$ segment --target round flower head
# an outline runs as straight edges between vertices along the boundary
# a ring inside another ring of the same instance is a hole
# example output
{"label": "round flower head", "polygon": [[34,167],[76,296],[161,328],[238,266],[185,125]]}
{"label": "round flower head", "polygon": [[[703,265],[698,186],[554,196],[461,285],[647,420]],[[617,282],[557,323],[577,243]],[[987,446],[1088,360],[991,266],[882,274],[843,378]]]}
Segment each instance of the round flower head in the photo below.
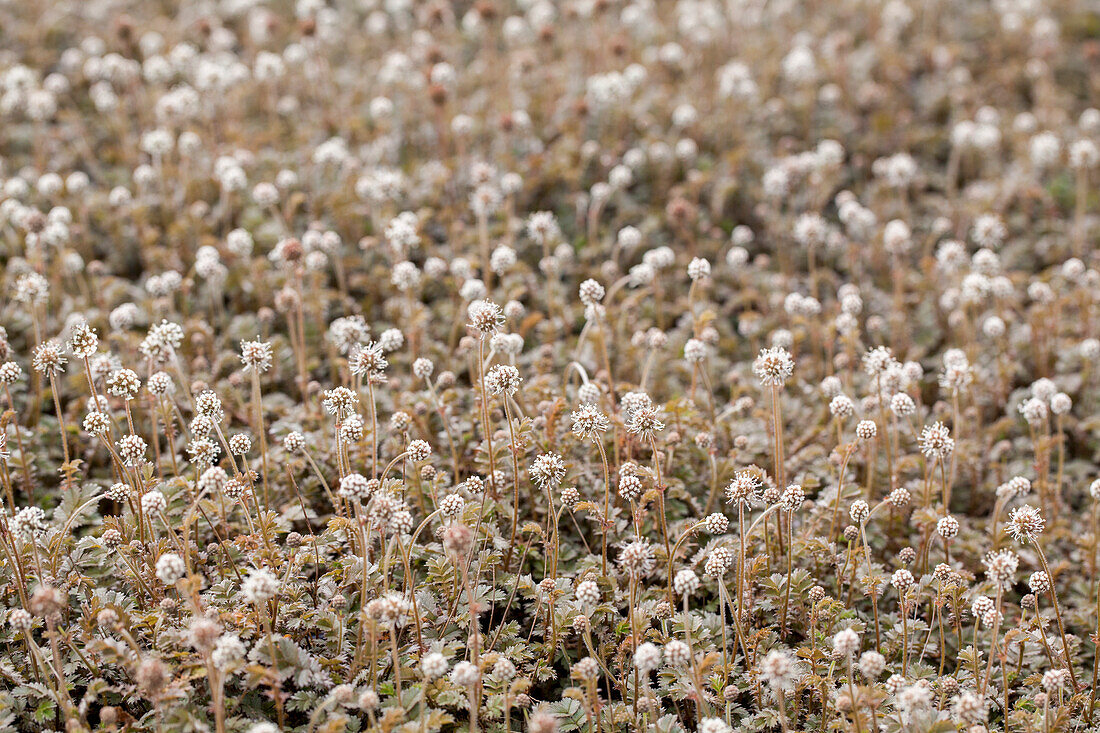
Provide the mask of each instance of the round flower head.
{"label": "round flower head", "polygon": [[284,437],[283,442],[284,449],[290,453],[295,453],[304,449],[306,444],[304,435],[298,431],[292,431]]}
{"label": "round flower head", "polygon": [[945,539],[951,539],[957,536],[959,531],[959,521],[952,516],[948,515],[939,519],[936,526],[938,534]]}
{"label": "round flower head", "polygon": [[353,472],[340,479],[338,492],[342,497],[364,501],[368,500],[373,492],[375,482],[358,473]]}
{"label": "round flower head", "polygon": [[167,501],[163,493],[156,490],[152,490],[142,495],[141,500],[141,507],[144,514],[154,514],[165,511],[167,505]]}
{"label": "round flower head", "polygon": [[65,371],[64,367],[68,360],[63,356],[60,345],[54,341],[45,341],[34,348],[32,364],[34,370],[48,377],[54,376]]}
{"label": "round flower head", "polygon": [[1069,681],[1069,672],[1065,669],[1052,669],[1045,672],[1042,679],[1042,684],[1045,690],[1049,693],[1053,693],[1066,686]]}
{"label": "round flower head", "polygon": [[467,312],[470,320],[469,325],[474,331],[483,336],[493,335],[503,327],[505,319],[500,307],[491,301],[483,300],[478,300],[470,303]]}
{"label": "round flower head", "polygon": [[857,438],[864,441],[873,440],[877,435],[877,424],[872,420],[865,420],[860,421],[857,425],[856,432]]}
{"label": "round flower head", "polygon": [[587,306],[597,305],[603,299],[605,292],[603,286],[597,281],[593,279],[588,279],[581,283],[579,290],[580,301]]}
{"label": "round flower head", "polygon": [[359,442],[363,438],[364,432],[364,422],[360,416],[356,415],[351,415],[346,418],[340,423],[339,428],[340,434],[345,443],[352,444]]}
{"label": "round flower head", "polygon": [[913,400],[908,394],[902,393],[895,393],[890,400],[890,409],[893,414],[898,417],[905,417],[914,413],[917,408]]}
{"label": "round flower head", "polygon": [[722,578],[733,564],[734,560],[733,553],[728,549],[723,547],[719,547],[711,552],[704,565],[704,573],[708,576],[714,578]]}
{"label": "round flower head", "polygon": [[884,686],[888,694],[895,695],[908,683],[905,677],[899,674],[891,674],[888,678]]}
{"label": "round flower head", "polygon": [[734,478],[726,488],[727,502],[735,504],[747,504],[754,496],[757,492],[761,484],[760,478],[752,472],[747,470],[741,470],[736,473]]}
{"label": "round flower head", "polygon": [[898,590],[903,596],[905,592],[914,585],[915,579],[912,573],[908,569],[902,568],[895,571],[891,578],[891,585]]}
{"label": "round flower head", "polygon": [[225,470],[217,466],[212,466],[201,473],[199,481],[199,488],[203,491],[209,493],[215,493],[223,490],[229,478]]}
{"label": "round flower head", "polygon": [[528,236],[538,244],[547,244],[555,242],[561,235],[560,228],[554,214],[548,211],[540,211],[530,214],[526,222],[526,231]]}
{"label": "round flower head", "polygon": [[[35,272],[30,272],[19,276],[15,284],[14,301],[22,303],[42,303],[47,299],[49,291],[48,281],[41,275]],[[40,216],[42,212],[35,212]]]}
{"label": "round flower head", "polygon": [[166,553],[158,559],[156,566],[156,574],[159,580],[166,586],[173,586],[178,580],[182,578],[186,571],[186,567],[182,558],[173,553]]}
{"label": "round flower head", "polygon": [[619,557],[619,565],[627,575],[637,578],[643,577],[653,570],[656,562],[651,545],[647,540],[639,538],[628,543],[623,548]]}
{"label": "round flower head", "polygon": [[410,460],[418,463],[423,462],[429,459],[432,453],[432,449],[429,443],[426,441],[418,439],[410,442],[407,448],[407,452]]}
{"label": "round flower head", "polygon": [[1011,550],[1006,549],[988,552],[983,559],[986,569],[986,576],[996,584],[1003,587],[1008,587],[1013,583],[1019,562],[1019,557]]}
{"label": "round flower head", "polygon": [[798,665],[789,653],[774,648],[759,662],[759,673],[762,680],[775,691],[787,691],[793,688],[798,678]]}
{"label": "round flower head", "polygon": [[172,394],[175,389],[175,385],[170,375],[162,370],[151,375],[148,380],[146,386],[150,394],[157,397],[161,397]]}
{"label": "round flower head", "polygon": [[628,432],[638,436],[643,440],[651,440],[655,434],[663,430],[665,425],[659,418],[659,408],[651,406],[645,406],[633,411],[627,426]]}
{"label": "round flower head", "polygon": [[559,486],[565,474],[565,465],[561,455],[554,453],[546,453],[540,455],[533,461],[529,470],[529,475],[540,488],[550,487],[555,488]]}
{"label": "round flower head", "polygon": [[1031,591],[1037,595],[1048,593],[1052,587],[1050,577],[1045,571],[1040,570],[1032,574],[1029,579],[1028,584]]}
{"label": "round flower head", "polygon": [[430,378],[434,371],[434,365],[432,361],[426,358],[418,358],[413,362],[412,371],[419,379],[426,379]]}
{"label": "round flower head", "polygon": [[20,608],[12,610],[8,615],[8,622],[14,630],[26,633],[33,627],[34,618],[29,612]]}
{"label": "round flower head", "polygon": [[448,520],[453,521],[460,518],[465,508],[465,499],[461,496],[457,494],[449,494],[441,499],[439,506],[441,515]]}
{"label": "round flower head", "polygon": [[773,387],[782,387],[793,373],[794,362],[788,351],[781,347],[763,348],[753,364],[753,372],[764,386]]}
{"label": "round flower head", "polygon": [[98,337],[93,329],[85,323],[80,323],[72,328],[69,344],[69,348],[76,357],[80,359],[86,359],[95,353],[98,345]]}
{"label": "round flower head", "polygon": [[1030,480],[1022,476],[1016,476],[996,488],[996,494],[997,498],[1007,502],[1014,498],[1028,493],[1031,489],[1031,484]]}
{"label": "round flower head", "polygon": [[1072,400],[1067,394],[1060,392],[1050,397],[1050,404],[1051,412],[1056,415],[1064,415],[1068,413],[1072,407]]}
{"label": "round flower head", "polygon": [[359,403],[359,398],[357,394],[351,390],[345,387],[337,387],[330,390],[326,390],[323,394],[322,404],[328,413],[342,417],[346,416],[356,409]]}
{"label": "round flower head", "polygon": [[685,569],[678,572],[674,579],[673,588],[678,595],[685,596],[689,596],[695,592],[699,585],[699,580],[696,574],[690,569]]}
{"label": "round flower head", "polygon": [[645,392],[632,392],[625,392],[620,399],[621,408],[623,413],[628,419],[637,410],[654,405],[651,399]]}
{"label": "round flower head", "polygon": [[684,356],[687,361],[691,363],[696,363],[701,362],[706,359],[708,351],[706,343],[698,339],[692,339],[688,340],[685,344],[684,349]]}
{"label": "round flower head", "polygon": [[243,456],[251,450],[252,442],[249,435],[243,433],[239,433],[232,436],[228,442],[230,451],[234,455]]}
{"label": "round flower head", "polygon": [[781,496],[779,501],[785,511],[792,512],[797,511],[802,505],[805,498],[805,493],[801,485],[791,484],[786,489]]}
{"label": "round flower head", "polygon": [[220,452],[220,446],[208,437],[200,437],[190,442],[187,447],[188,452],[192,462],[201,465],[210,465],[216,460]]}
{"label": "round flower head", "polygon": [[600,596],[598,586],[595,581],[590,580],[586,580],[577,584],[574,592],[577,599],[582,605],[593,606],[599,602]]}
{"label": "round flower head", "polygon": [[902,508],[909,504],[911,500],[911,494],[907,488],[899,487],[890,492],[886,497],[886,501],[895,508]]}
{"label": "round flower head", "polygon": [[141,384],[140,379],[136,373],[129,369],[119,369],[112,373],[107,381],[107,386],[108,392],[112,395],[120,397],[128,401],[133,400],[137,395],[140,389]]}
{"label": "round flower head", "polygon": [[833,647],[834,653],[841,657],[850,657],[858,651],[860,644],[860,640],[858,635],[852,628],[847,628],[837,632],[833,639]]}
{"label": "round flower head", "polygon": [[1028,424],[1034,426],[1042,424],[1046,418],[1048,413],[1048,408],[1047,403],[1040,398],[1036,397],[1032,397],[1022,402],[1018,405],[1018,411]]}
{"label": "round flower head", "polygon": [[211,390],[204,390],[195,398],[195,413],[216,423],[220,423],[224,414],[221,401],[217,394]]}
{"label": "round flower head", "polygon": [[572,666],[572,674],[579,679],[585,681],[590,681],[598,679],[600,670],[598,662],[591,657],[585,657]]}
{"label": "round flower head", "polygon": [[954,450],[955,442],[950,436],[948,428],[941,422],[937,422],[929,426],[925,426],[922,430],[919,441],[921,452],[929,458],[942,459],[950,455]]}
{"label": "round flower head", "polygon": [[1023,543],[1035,542],[1044,529],[1045,523],[1040,511],[1031,505],[1023,505],[1012,510],[1009,516],[1007,524],[1007,531],[1017,541]]}
{"label": "round flower head", "polygon": [[873,650],[870,650],[863,653],[860,658],[859,665],[860,672],[867,679],[871,681],[875,680],[885,671],[886,665],[886,660],[883,655]]}
{"label": "round flower head", "polygon": [[421,660],[420,667],[421,673],[425,679],[432,679],[441,676],[446,673],[448,666],[446,658],[441,654],[433,652],[425,655]]}
{"label": "round flower head", "polygon": [[699,733],[730,733],[732,729],[722,718],[704,718],[700,721],[699,728]]}
{"label": "round flower head", "polygon": [[264,569],[253,569],[248,575],[242,584],[241,589],[246,601],[253,605],[261,605],[275,596],[279,589],[280,583],[278,577]]}
{"label": "round flower head", "polygon": [[95,435],[103,435],[107,433],[111,426],[111,422],[110,418],[105,412],[94,410],[86,415],[83,424],[84,430],[90,434]]}
{"label": "round flower head", "polygon": [[704,526],[707,532],[711,534],[722,534],[726,532],[729,526],[729,520],[724,514],[718,513],[712,513],[705,518],[704,522]]}
{"label": "round flower head", "polygon": [[457,685],[464,687],[472,687],[480,677],[480,672],[476,666],[469,662],[465,661],[461,661],[452,669],[451,676],[451,680]]}
{"label": "round flower head", "polygon": [[443,545],[445,550],[452,555],[459,557],[464,557],[471,549],[473,545],[473,531],[466,525],[459,523],[453,523],[447,527],[443,534]]}
{"label": "round flower head", "polygon": [[11,518],[8,523],[9,528],[12,534],[25,539],[42,536],[48,530],[48,525],[44,511],[37,506],[20,508]]}
{"label": "round flower head", "polygon": [[251,341],[241,341],[241,361],[246,371],[266,372],[272,366],[272,347],[270,343],[258,340]]}
{"label": "round flower head", "polygon": [[678,640],[674,639],[666,643],[663,650],[666,663],[672,667],[682,667],[690,660],[690,653],[687,645]]}
{"label": "round flower head", "polygon": [[610,429],[610,421],[596,405],[591,403],[585,403],[571,414],[573,433],[578,437],[584,439],[596,439],[601,434]]}
{"label": "round flower head", "polygon": [[18,363],[13,361],[9,361],[0,365],[0,384],[7,385],[11,385],[18,381],[22,374],[22,369]]}
{"label": "round flower head", "polygon": [[485,376],[486,387],[494,394],[514,395],[523,381],[516,367],[509,365],[494,365]]}
{"label": "round flower head", "polygon": [[381,343],[370,341],[365,344],[359,344],[353,347],[349,353],[348,362],[351,373],[355,375],[377,383],[383,381],[383,375],[388,366],[388,362],[385,356]]}
{"label": "round flower head", "polygon": [[854,414],[855,406],[851,398],[843,394],[839,394],[832,398],[829,404],[829,409],[832,416],[839,419],[850,417]]}
{"label": "round flower head", "polygon": [[696,257],[692,259],[688,266],[687,271],[689,278],[693,281],[701,280],[710,276],[711,270],[711,264],[705,259]]}
{"label": "round flower head", "polygon": [[131,488],[128,484],[120,482],[113,483],[106,491],[105,495],[113,501],[121,503],[127,500],[131,494]]}
{"label": "round flower head", "polygon": [[634,665],[639,671],[644,674],[657,669],[660,665],[662,656],[661,649],[651,642],[644,642],[636,648],[634,655]]}
{"label": "round flower head", "polygon": [[147,446],[146,442],[139,436],[131,434],[122,437],[118,442],[117,447],[118,453],[126,465],[132,467],[140,466],[144,463]]}

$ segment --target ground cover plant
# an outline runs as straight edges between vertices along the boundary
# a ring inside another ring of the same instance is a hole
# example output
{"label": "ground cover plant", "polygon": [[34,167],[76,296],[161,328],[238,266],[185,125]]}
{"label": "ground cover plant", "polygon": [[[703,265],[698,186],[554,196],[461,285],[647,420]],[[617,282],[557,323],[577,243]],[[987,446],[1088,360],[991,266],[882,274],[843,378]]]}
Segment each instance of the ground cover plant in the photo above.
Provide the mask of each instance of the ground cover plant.
{"label": "ground cover plant", "polygon": [[26,731],[533,731],[1077,732],[1096,728],[1099,652],[1100,273],[1099,269],[1100,9],[1091,0],[668,0],[192,0],[7,1],[0,6],[0,729]]}

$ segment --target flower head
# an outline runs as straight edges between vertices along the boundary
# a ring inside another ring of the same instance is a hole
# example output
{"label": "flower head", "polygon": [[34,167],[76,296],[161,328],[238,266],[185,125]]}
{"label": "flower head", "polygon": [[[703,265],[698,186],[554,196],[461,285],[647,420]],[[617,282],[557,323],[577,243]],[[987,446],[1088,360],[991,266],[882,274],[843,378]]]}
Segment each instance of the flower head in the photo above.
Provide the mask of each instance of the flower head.
{"label": "flower head", "polygon": [[1019,542],[1024,543],[1035,542],[1044,529],[1045,523],[1039,509],[1030,505],[1023,505],[1012,510],[1009,516],[1007,524],[1007,530],[1011,536]]}
{"label": "flower head", "polygon": [[265,372],[272,366],[272,347],[270,343],[258,339],[253,341],[241,341],[241,361],[246,371]]}
{"label": "flower head", "polygon": [[503,327],[505,320],[502,310],[497,304],[487,300],[477,300],[470,303],[467,310],[470,321],[469,325],[474,331],[483,336],[493,335]]}
{"label": "flower head", "polygon": [[774,387],[782,387],[793,373],[794,365],[793,359],[788,351],[781,347],[763,348],[753,364],[753,371],[763,386]]}
{"label": "flower head", "polygon": [[660,409],[654,406],[645,406],[633,411],[626,427],[629,433],[636,435],[642,440],[649,441],[666,426],[659,418]]}
{"label": "flower head", "polygon": [[588,440],[597,438],[603,433],[610,429],[610,422],[606,415],[593,403],[585,403],[571,413],[572,425],[572,431],[577,437]]}

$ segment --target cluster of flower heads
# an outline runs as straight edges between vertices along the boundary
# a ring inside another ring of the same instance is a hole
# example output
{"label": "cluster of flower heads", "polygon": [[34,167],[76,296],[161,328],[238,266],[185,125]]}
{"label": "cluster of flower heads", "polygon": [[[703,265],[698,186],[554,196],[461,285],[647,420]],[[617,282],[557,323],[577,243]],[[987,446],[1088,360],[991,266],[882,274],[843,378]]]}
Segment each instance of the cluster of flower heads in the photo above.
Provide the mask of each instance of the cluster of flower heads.
{"label": "cluster of flower heads", "polygon": [[1095,9],[1081,0],[992,3],[843,0],[807,9],[791,3],[627,0],[296,3],[5,3],[0,10],[7,45],[0,57],[0,590],[0,724],[18,729],[500,731],[1022,730],[1087,729],[1095,724],[1100,552],[1097,392],[1100,111],[1093,107]]}

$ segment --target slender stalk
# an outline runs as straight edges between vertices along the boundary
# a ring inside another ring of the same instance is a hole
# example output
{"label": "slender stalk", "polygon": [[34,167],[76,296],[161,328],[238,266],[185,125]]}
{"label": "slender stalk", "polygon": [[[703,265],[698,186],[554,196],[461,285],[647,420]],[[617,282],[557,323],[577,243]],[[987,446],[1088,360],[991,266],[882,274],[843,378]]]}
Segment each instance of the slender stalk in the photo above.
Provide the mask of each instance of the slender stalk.
{"label": "slender stalk", "polygon": [[1075,693],[1079,688],[1075,672],[1070,659],[1070,653],[1061,612],[1054,588],[1054,580],[1052,576],[1044,553],[1038,542],[1033,542],[1037,556],[1043,570],[1046,574],[1049,582],[1048,587],[1048,594],[1055,612],[1059,634],[1061,639],[1065,666],[1069,673]]}

